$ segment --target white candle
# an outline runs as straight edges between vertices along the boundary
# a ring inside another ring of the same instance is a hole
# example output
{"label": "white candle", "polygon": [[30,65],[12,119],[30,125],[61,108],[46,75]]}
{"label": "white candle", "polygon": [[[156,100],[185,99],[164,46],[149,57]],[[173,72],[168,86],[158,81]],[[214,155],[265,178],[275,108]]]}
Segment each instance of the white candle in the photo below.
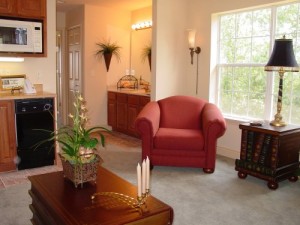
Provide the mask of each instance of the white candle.
{"label": "white candle", "polygon": [[143,194],[146,193],[146,164],[145,160],[143,160],[142,165],[142,192]]}
{"label": "white candle", "polygon": [[146,189],[151,189],[149,188],[150,186],[150,161],[147,155],[146,162]]}
{"label": "white candle", "polygon": [[142,193],[141,180],[141,167],[139,163],[138,162],[137,169],[137,183],[138,197],[141,197]]}

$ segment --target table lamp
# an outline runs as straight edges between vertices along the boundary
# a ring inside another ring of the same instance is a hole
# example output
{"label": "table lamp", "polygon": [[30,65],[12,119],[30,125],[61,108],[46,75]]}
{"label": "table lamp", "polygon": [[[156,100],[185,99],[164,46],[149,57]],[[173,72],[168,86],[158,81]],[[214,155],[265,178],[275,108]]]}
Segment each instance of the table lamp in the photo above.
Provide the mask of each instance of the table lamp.
{"label": "table lamp", "polygon": [[281,111],[282,107],[283,80],[284,73],[287,72],[297,72],[299,71],[299,67],[295,58],[292,39],[286,39],[284,35],[282,39],[276,39],[275,42],[271,56],[268,62],[265,66],[265,71],[278,71],[279,75],[279,85],[277,105],[277,112],[275,115],[275,119],[269,123],[273,126],[282,127],[280,126],[285,126],[286,124],[282,119]]}

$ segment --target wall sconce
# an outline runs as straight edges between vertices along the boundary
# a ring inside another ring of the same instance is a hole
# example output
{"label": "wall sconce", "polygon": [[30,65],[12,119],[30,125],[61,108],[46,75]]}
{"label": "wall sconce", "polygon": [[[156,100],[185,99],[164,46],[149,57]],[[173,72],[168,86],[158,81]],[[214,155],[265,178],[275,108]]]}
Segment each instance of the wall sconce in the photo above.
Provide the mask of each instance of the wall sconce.
{"label": "wall sconce", "polygon": [[133,30],[138,30],[147,29],[152,27],[152,21],[145,21],[143,22],[142,22],[134,24],[131,26]]}
{"label": "wall sconce", "polygon": [[24,60],[24,58],[16,57],[0,57],[0,62],[23,62]]}
{"label": "wall sconce", "polygon": [[276,39],[275,42],[270,59],[265,67],[265,71],[278,71],[279,75],[279,84],[278,93],[277,108],[277,112],[274,117],[275,117],[273,121],[269,122],[272,126],[276,126],[278,127],[285,126],[286,124],[282,119],[281,111],[282,107],[283,80],[284,73],[287,72],[297,72],[299,71],[299,67],[294,55],[292,39],[285,39],[284,35],[282,39]]}
{"label": "wall sconce", "polygon": [[191,64],[193,64],[193,60],[194,54],[195,53],[197,54],[197,58],[201,51],[201,48],[197,46],[196,48],[195,45],[195,40],[196,34],[196,30],[192,29],[193,30],[188,30],[188,39],[190,52],[191,58]]}
{"label": "wall sconce", "polygon": [[201,51],[201,48],[197,46],[198,47],[195,47],[195,43],[196,31],[195,29],[189,29],[188,32],[188,37],[189,47],[191,58],[191,64],[193,64],[193,60],[194,54],[195,52],[197,55],[197,63],[196,80],[196,95],[198,92],[198,63],[199,65],[198,61],[198,57]]}

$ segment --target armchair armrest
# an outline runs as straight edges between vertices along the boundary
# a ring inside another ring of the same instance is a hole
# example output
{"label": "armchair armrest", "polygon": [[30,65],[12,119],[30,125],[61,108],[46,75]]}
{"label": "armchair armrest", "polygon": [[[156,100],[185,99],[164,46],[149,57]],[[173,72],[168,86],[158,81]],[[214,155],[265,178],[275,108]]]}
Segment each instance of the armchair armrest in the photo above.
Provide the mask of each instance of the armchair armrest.
{"label": "armchair armrest", "polygon": [[160,115],[160,109],[158,103],[153,101],[153,102],[148,103],[142,110],[137,117],[135,121],[135,127],[138,133],[142,136],[146,134],[147,134],[153,137],[156,133],[159,127]]}
{"label": "armchair armrest", "polygon": [[[210,134],[211,136],[213,132],[215,134],[213,135],[217,138],[221,137],[225,132],[226,130],[226,122],[221,112],[216,105],[215,105],[211,103],[207,103],[203,109],[202,116],[202,126],[204,134],[205,137]],[[212,128],[213,130],[213,131],[211,130]]]}
{"label": "armchair armrest", "polygon": [[142,159],[144,159],[148,156],[149,156],[151,160],[151,151],[153,148],[153,140],[154,136],[158,130],[159,126],[160,118],[160,109],[158,103],[153,101],[153,102],[148,103],[142,110],[137,117],[135,121],[135,127],[140,136],[142,140]]}
{"label": "armchair armrest", "polygon": [[216,105],[215,105],[211,103],[207,103],[204,108],[202,114],[202,125],[203,133],[205,141],[204,142],[205,144],[204,149],[207,153],[206,168],[215,168],[215,162],[217,147],[217,139],[223,135],[225,133],[226,129],[226,122],[221,112]]}

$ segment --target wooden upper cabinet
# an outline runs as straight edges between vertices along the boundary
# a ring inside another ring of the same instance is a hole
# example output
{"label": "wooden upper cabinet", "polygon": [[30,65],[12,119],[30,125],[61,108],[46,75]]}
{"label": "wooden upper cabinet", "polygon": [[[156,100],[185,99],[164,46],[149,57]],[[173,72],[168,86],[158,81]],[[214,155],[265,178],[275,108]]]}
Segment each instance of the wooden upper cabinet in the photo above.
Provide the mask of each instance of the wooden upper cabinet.
{"label": "wooden upper cabinet", "polygon": [[0,14],[3,15],[12,15],[16,14],[15,0],[0,0]]}
{"label": "wooden upper cabinet", "polygon": [[42,18],[46,17],[46,0],[17,0],[17,12],[19,16],[22,16],[32,18]]}
{"label": "wooden upper cabinet", "polygon": [[0,12],[1,16],[8,16],[26,18],[45,18],[46,16],[46,0],[0,0]]}

